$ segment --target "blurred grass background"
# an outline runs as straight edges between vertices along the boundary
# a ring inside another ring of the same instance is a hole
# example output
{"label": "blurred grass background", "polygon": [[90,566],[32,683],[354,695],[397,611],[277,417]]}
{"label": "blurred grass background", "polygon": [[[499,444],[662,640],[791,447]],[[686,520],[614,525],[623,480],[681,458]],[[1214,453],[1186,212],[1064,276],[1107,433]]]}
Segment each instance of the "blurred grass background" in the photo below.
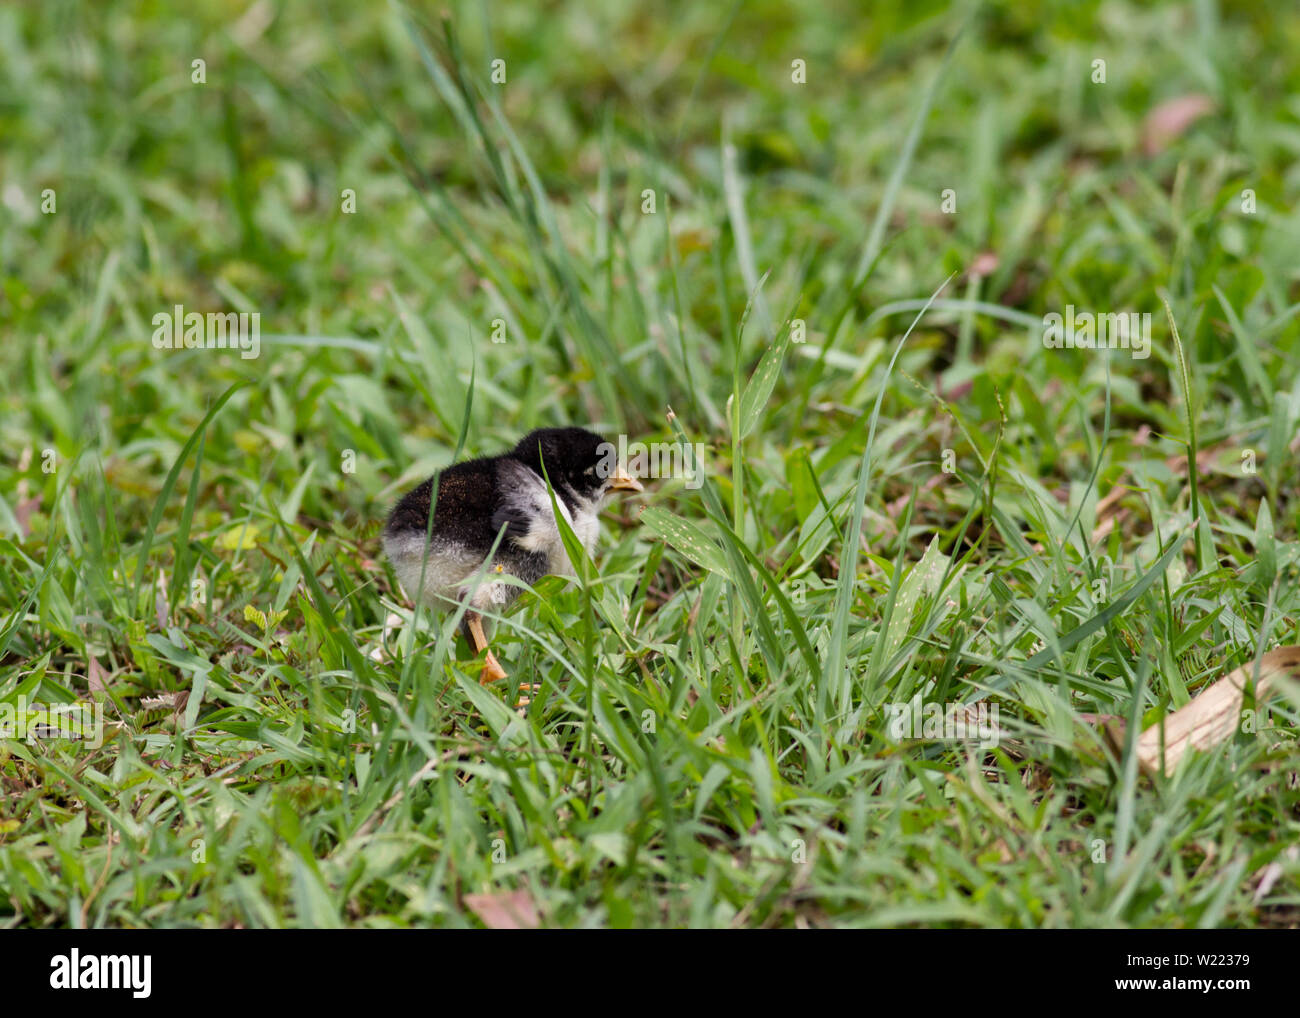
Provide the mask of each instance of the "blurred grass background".
{"label": "blurred grass background", "polygon": [[[12,925],[658,924],[1295,925],[1299,893],[1293,709],[1176,779],[1151,784],[1100,745],[1096,714],[1152,723],[1208,681],[1295,634],[1300,247],[1300,11],[1244,3],[722,4],[456,4],[442,5],[54,3],[0,8],[0,402],[0,702],[101,702],[113,738],[97,750],[51,739],[0,748],[0,918]],[[666,408],[710,451],[708,491],[657,483],[644,526],[633,506],[613,506],[593,588],[550,580],[501,626],[513,678],[544,686],[522,718],[509,708],[515,689],[479,691],[466,652],[429,620],[414,621],[379,555],[376,528],[396,495],[449,461],[467,414],[467,453],[495,452],[535,425],[578,422],[645,441],[673,439]],[[996,698],[1009,742],[997,751],[887,738],[884,709],[922,695],[928,702]],[[1065,307],[1153,314],[1150,359],[1043,350],[1037,322]],[[262,356],[153,349],[153,315],[174,307],[261,313]],[[1172,534],[1197,535],[1123,614],[1040,670],[1016,669],[1147,579]],[[1201,491],[1188,491],[1188,404],[1160,297],[1167,296],[1188,354]],[[784,349],[770,400],[745,405],[745,381],[770,349]],[[867,477],[857,569],[842,573],[859,475]],[[887,371],[897,340],[950,273],[954,277]],[[935,536],[944,582],[937,588],[915,566]],[[1203,111],[1161,136],[1175,100]],[[789,318],[806,322],[806,343],[785,342]],[[747,433],[727,407],[756,414]]]}

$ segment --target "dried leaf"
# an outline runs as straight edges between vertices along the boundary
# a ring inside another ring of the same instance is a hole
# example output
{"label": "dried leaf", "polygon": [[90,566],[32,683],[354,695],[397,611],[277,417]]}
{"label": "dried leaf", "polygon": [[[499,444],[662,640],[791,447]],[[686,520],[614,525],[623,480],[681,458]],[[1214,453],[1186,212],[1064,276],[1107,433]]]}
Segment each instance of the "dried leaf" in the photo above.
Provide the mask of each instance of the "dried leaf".
{"label": "dried leaf", "polygon": [[525,889],[505,892],[464,895],[465,904],[491,929],[537,929],[540,925],[540,916],[530,894]]}
{"label": "dried leaf", "polygon": [[87,675],[88,688],[92,692],[107,693],[105,679],[108,674],[95,657],[88,658]]}
{"label": "dried leaf", "polygon": [[175,714],[179,715],[184,711],[190,696],[190,690],[166,692],[159,695],[143,697],[141,701],[142,707],[147,710],[169,709]]}
{"label": "dried leaf", "polygon": [[25,539],[31,534],[28,524],[32,515],[40,509],[42,502],[42,495],[38,492],[34,497],[19,500],[15,505],[14,516],[19,528],[20,538]]}
{"label": "dried leaf", "polygon": [[[1216,681],[1204,689],[1186,705],[1143,732],[1138,738],[1136,749],[1141,767],[1150,774],[1160,773],[1161,726],[1164,730],[1164,773],[1170,776],[1190,749],[1207,750],[1231,738],[1238,729],[1245,689],[1254,674],[1255,665],[1252,661]],[[1287,646],[1265,653],[1260,660],[1258,676],[1254,691],[1256,703],[1263,703],[1274,690],[1274,680],[1279,677],[1300,677],[1300,646]]]}
{"label": "dried leaf", "polygon": [[[1276,860],[1267,865],[1260,873],[1258,886],[1253,897],[1253,902],[1256,906],[1267,896],[1276,882],[1284,874],[1284,866]],[[1295,863],[1300,855],[1300,850],[1296,846],[1292,846],[1283,853],[1291,863]]]}
{"label": "dried leaf", "polygon": [[1143,148],[1146,155],[1151,156],[1163,151],[1173,141],[1183,134],[1193,123],[1213,110],[1216,104],[1210,97],[1202,94],[1191,94],[1171,99],[1159,104],[1150,111],[1145,119],[1142,132]]}
{"label": "dried leaf", "polygon": [[968,270],[968,277],[973,278],[983,278],[992,274],[999,267],[999,260],[996,253],[989,251],[983,251],[976,256]]}

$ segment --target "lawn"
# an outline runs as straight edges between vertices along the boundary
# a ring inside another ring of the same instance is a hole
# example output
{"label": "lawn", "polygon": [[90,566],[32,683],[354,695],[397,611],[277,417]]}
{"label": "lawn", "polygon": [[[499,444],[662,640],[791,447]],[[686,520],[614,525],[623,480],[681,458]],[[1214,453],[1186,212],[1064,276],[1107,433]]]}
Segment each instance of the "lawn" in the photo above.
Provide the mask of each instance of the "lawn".
{"label": "lawn", "polygon": [[[1217,744],[1153,766],[1138,734],[1168,750],[1167,720],[1220,678],[1300,639],[1300,8],[1239,2],[663,3],[72,2],[0,6],[0,726],[0,927],[636,926],[1289,927],[1300,925],[1300,686],[1295,671],[1247,691]],[[570,578],[548,576],[501,614],[492,646],[511,678],[488,686],[452,619],[412,604],[383,556],[379,529],[396,498],[456,458],[504,451],[534,426],[590,426],[641,457],[645,494],[608,503],[597,553]],[[226,348],[186,345],[190,329],[230,331]]]}

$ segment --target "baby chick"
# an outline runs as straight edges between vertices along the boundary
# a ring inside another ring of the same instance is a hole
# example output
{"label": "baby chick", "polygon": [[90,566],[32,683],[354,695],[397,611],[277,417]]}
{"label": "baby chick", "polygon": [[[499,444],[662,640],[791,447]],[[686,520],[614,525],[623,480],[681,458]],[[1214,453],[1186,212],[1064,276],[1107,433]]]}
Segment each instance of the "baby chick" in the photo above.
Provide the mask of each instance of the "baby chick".
{"label": "baby chick", "polygon": [[[489,648],[480,613],[494,606],[499,611],[519,594],[519,587],[494,579],[502,572],[532,585],[546,574],[572,574],[543,475],[543,462],[562,514],[589,554],[595,548],[600,504],[610,490],[643,491],[642,484],[619,466],[615,447],[591,431],[575,427],[537,429],[526,436],[508,453],[456,463],[439,474],[431,528],[429,518],[434,479],[430,478],[401,498],[390,514],[384,533],[384,547],[407,594],[417,598],[422,588],[424,603],[451,605],[468,600],[462,628],[476,652],[487,651],[481,682],[503,679],[506,675]],[[484,566],[503,527],[503,533],[490,567],[475,585],[475,577]]]}

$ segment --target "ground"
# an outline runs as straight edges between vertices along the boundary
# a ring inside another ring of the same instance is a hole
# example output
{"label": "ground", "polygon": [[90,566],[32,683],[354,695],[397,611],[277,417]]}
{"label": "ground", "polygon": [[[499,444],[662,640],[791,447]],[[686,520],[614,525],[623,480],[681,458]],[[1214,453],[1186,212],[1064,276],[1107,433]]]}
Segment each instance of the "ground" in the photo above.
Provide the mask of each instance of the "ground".
{"label": "ground", "polygon": [[[0,745],[0,924],[8,926],[1296,926],[1300,921],[1295,683],[1242,719],[1231,739],[1164,775],[1139,766],[1135,738],[1227,672],[1297,639],[1300,407],[1300,11],[1281,5],[1222,3],[601,3],[77,3],[0,7],[0,722],[16,726]],[[660,450],[701,449],[702,470],[661,463],[644,496],[611,502],[593,565],[524,594],[499,621],[493,646],[512,678],[490,687],[449,619],[413,610],[381,555],[378,528],[395,498],[457,456],[501,451],[534,426],[575,423]],[[186,314],[256,313],[234,349],[185,348]],[[1131,313],[1117,350],[1062,346],[1063,327]],[[36,725],[81,717],[86,738]]]}

